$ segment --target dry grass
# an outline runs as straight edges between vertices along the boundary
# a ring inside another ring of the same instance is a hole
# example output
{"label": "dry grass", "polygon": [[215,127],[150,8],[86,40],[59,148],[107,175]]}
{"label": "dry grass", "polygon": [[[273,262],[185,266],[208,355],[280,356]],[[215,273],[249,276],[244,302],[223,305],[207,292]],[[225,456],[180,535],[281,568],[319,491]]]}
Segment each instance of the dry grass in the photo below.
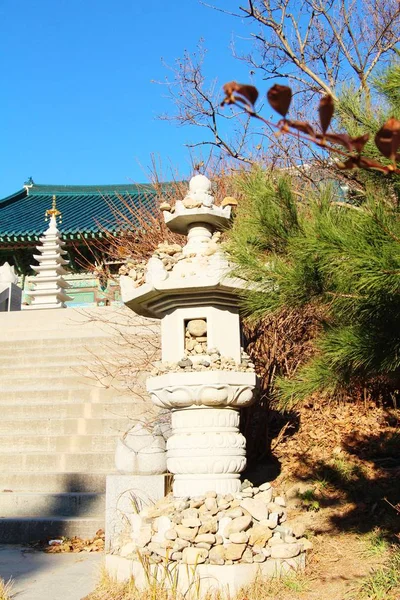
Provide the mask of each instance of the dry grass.
{"label": "dry grass", "polygon": [[[292,594],[308,591],[310,579],[306,574],[298,574],[277,579],[273,578],[268,580],[261,579],[257,580],[252,584],[243,588],[234,598],[223,592],[209,593],[203,600],[287,600],[289,594],[293,598]],[[150,584],[146,590],[138,590],[133,580],[119,583],[103,570],[98,586],[94,593],[82,600],[186,600],[188,595],[183,595],[174,589],[168,591],[164,586],[156,583]],[[194,590],[190,597],[196,600],[200,597]]]}
{"label": "dry grass", "polygon": [[13,592],[12,591],[13,584],[11,580],[10,580],[6,582],[2,579],[0,577],[0,600],[11,600],[14,596]]}
{"label": "dry grass", "polygon": [[[252,584],[241,589],[235,597],[229,596],[225,593],[212,593],[202,600],[398,600],[400,596],[399,553],[395,547],[382,548],[378,555],[369,551],[369,547],[377,542],[369,536],[360,536],[354,533],[340,533],[335,535],[323,533],[313,538],[315,550],[310,556],[305,572],[285,576],[280,579],[258,579]],[[169,591],[160,584],[150,584],[145,591],[136,588],[133,580],[123,583],[116,582],[103,570],[97,590],[82,600],[189,600],[187,596],[183,596],[174,589]],[[198,600],[200,596],[193,590],[190,600]]]}

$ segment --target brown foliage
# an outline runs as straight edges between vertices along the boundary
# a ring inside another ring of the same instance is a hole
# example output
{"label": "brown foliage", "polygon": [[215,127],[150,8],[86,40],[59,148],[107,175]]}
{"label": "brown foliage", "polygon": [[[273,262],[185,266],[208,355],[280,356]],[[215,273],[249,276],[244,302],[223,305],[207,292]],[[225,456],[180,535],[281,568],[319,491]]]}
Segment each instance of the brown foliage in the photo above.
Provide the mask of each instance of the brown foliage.
{"label": "brown foliage", "polygon": [[247,343],[247,350],[256,366],[256,370],[260,380],[260,397],[257,403],[245,411],[242,426],[248,441],[248,452],[249,460],[257,459],[268,453],[270,440],[269,431],[269,411],[274,398],[274,384],[276,375],[292,376],[298,367],[310,358],[313,352],[313,341],[320,327],[321,315],[317,308],[309,307],[299,310],[284,309],[277,314],[265,317],[263,321],[254,326],[244,323],[244,332]]}

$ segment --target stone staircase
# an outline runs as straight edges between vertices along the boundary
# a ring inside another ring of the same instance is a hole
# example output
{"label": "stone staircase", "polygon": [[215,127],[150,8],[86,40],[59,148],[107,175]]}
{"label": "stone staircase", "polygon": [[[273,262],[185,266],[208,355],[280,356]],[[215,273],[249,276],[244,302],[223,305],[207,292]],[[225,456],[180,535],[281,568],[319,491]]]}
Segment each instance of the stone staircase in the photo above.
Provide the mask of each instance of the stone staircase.
{"label": "stone staircase", "polygon": [[[46,537],[71,536],[89,537],[105,526],[105,476],[115,471],[114,458],[116,439],[146,413],[149,407],[142,397],[125,388],[122,380],[107,388],[96,380],[95,374],[106,383],[110,381],[100,375],[102,361],[135,360],[129,348],[124,347],[123,357],[119,346],[115,346],[116,330],[105,325],[109,317],[115,319],[112,308],[91,309],[91,320],[72,309],[0,313],[0,543],[17,543],[38,540]],[[126,328],[132,327],[132,317],[120,309],[127,323]],[[141,327],[142,336],[147,332]]]}

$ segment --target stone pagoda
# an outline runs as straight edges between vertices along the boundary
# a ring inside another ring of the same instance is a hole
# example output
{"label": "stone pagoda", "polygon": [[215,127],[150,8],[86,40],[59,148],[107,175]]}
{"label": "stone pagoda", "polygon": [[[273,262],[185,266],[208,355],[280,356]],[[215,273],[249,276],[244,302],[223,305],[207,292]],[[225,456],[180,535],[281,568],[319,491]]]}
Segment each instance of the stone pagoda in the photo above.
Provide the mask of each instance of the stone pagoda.
{"label": "stone pagoda", "polygon": [[167,468],[174,476],[173,493],[175,497],[195,497],[212,490],[220,494],[238,493],[240,486],[240,474],[246,466],[245,438],[239,431],[239,409],[253,403],[253,392],[257,382],[254,367],[241,347],[241,334],[238,304],[238,292],[244,283],[230,275],[231,268],[219,242],[220,231],[230,226],[231,206],[216,207],[211,191],[211,183],[203,174],[191,178],[188,194],[182,201],[177,201],[175,207],[164,206],[164,219],[170,230],[187,236],[187,242],[185,246],[161,244],[148,263],[143,284],[127,276],[121,277],[122,296],[126,305],[140,315],[161,320],[162,359],[147,382],[147,388],[154,404],[163,409],[170,409],[172,414],[172,434],[167,443]]}
{"label": "stone pagoda", "polygon": [[64,292],[70,285],[62,278],[67,272],[64,267],[69,262],[62,257],[67,253],[63,248],[66,244],[61,238],[57,225],[57,219],[61,220],[61,214],[56,205],[56,196],[53,196],[52,208],[46,211],[44,220],[49,221],[49,226],[40,240],[42,245],[36,247],[40,254],[33,256],[40,265],[30,266],[36,273],[33,283],[34,289],[26,293],[32,297],[31,305],[24,306],[24,309],[48,309],[67,308],[65,302],[73,299]]}

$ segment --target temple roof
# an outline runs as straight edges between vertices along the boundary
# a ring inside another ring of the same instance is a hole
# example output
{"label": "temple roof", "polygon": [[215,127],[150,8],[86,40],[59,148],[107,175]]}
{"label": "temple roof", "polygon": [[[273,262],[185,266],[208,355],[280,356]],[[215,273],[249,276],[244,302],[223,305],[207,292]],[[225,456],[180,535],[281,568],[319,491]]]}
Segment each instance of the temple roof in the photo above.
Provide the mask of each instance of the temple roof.
{"label": "temple roof", "polygon": [[6,242],[36,242],[46,228],[46,224],[44,220],[45,211],[51,207],[53,195],[56,195],[57,208],[62,212],[62,223],[58,226],[64,239],[75,238],[80,236],[91,237],[101,233],[104,229],[115,230],[122,226],[123,215],[133,218],[129,206],[135,210],[141,206],[154,206],[156,194],[155,188],[150,184],[72,186],[54,185],[43,185],[32,183],[12,195],[0,200],[0,244]]}

